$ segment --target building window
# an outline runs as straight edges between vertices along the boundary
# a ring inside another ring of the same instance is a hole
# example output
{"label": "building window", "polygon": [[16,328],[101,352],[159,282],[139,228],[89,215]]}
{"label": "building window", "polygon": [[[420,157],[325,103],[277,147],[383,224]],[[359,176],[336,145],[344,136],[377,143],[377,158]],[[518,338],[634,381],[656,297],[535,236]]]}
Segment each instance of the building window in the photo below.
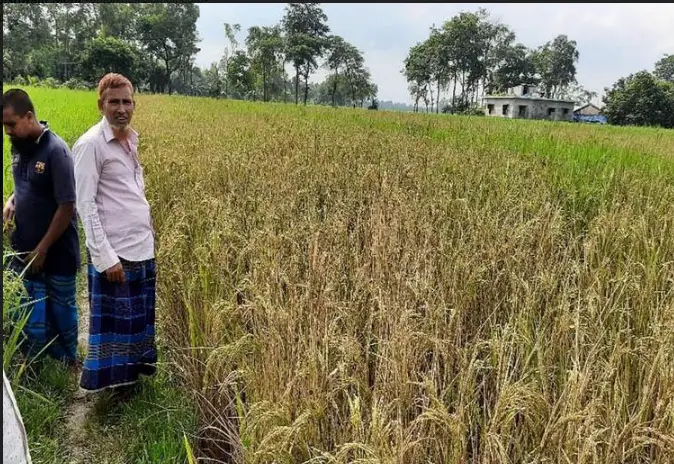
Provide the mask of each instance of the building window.
{"label": "building window", "polygon": [[565,116],[569,114],[569,110],[568,108],[564,108],[563,111],[563,115],[565,115]]}
{"label": "building window", "polygon": [[553,116],[555,112],[555,108],[548,108],[548,116]]}
{"label": "building window", "polygon": [[493,114],[494,110],[494,106],[493,104],[489,104],[487,105],[488,109],[488,114],[491,115]]}
{"label": "building window", "polygon": [[526,116],[526,109],[527,109],[526,105],[519,105],[518,110],[518,114],[520,118],[525,118]]}
{"label": "building window", "polygon": [[528,93],[528,86],[524,85],[522,89],[522,95],[527,95]]}
{"label": "building window", "polygon": [[504,104],[502,107],[502,115],[507,116],[509,113],[509,106],[508,104]]}

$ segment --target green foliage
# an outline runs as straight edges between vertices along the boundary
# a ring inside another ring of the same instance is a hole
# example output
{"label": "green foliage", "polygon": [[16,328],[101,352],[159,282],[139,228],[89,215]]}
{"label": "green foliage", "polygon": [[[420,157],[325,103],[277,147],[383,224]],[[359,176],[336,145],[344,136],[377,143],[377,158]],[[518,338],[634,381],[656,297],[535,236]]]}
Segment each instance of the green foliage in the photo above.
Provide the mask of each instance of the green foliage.
{"label": "green foliage", "polygon": [[328,18],[321,8],[319,3],[289,3],[285,10],[285,14],[281,21],[281,26],[285,34],[285,60],[293,65],[295,72],[295,103],[299,103],[299,80],[300,74],[304,79],[305,86],[304,99],[304,104],[307,104],[308,95],[309,77],[318,67],[317,59],[322,56],[328,45],[327,33],[331,30],[326,23]]}
{"label": "green foliage", "polygon": [[49,42],[50,37],[49,24],[45,8],[41,4],[33,3],[3,3],[3,79],[11,80],[20,75],[25,75],[29,73],[30,56],[31,52],[41,45],[43,46]]}
{"label": "green foliage", "polygon": [[171,76],[173,72],[189,64],[194,56],[199,50],[196,46],[198,37],[196,29],[196,22],[199,16],[199,6],[192,3],[149,3],[143,5],[137,26],[140,41],[153,59],[162,61],[165,68],[165,80],[167,84],[167,92],[171,94],[172,88]]}
{"label": "green foliage", "polygon": [[82,75],[84,79],[95,83],[100,77],[109,72],[113,72],[120,73],[126,76],[133,82],[140,82],[145,76],[146,72],[141,54],[140,50],[130,43],[115,37],[105,36],[99,36],[88,42],[82,57]]}
{"label": "green foliage", "polygon": [[265,27],[252,26],[248,31],[248,35],[246,39],[246,44],[248,48],[248,53],[251,58],[252,71],[256,73],[261,77],[263,101],[268,101],[269,97],[268,86],[270,78],[274,72],[278,74],[283,52],[283,43],[282,32],[279,26]]}
{"label": "green foliage", "polygon": [[78,78],[72,78],[61,85],[64,87],[73,90],[88,90],[93,88],[93,85],[90,83],[82,80]]}
{"label": "green foliage", "polygon": [[576,69],[575,64],[579,58],[579,54],[576,42],[568,39],[567,35],[559,35],[553,41],[548,42],[534,53],[532,61],[537,72],[540,76],[541,84],[545,91],[545,96],[549,98],[557,98],[560,91],[569,85],[575,82]]}
{"label": "green foliage", "polygon": [[[225,51],[221,59],[202,70],[194,65],[200,39],[196,30],[199,8],[195,3],[129,3],[19,4],[5,3],[3,7],[4,19],[3,40],[3,81],[21,84],[54,86],[61,81],[67,88],[80,89],[93,87],[106,72],[118,72],[128,76],[141,92],[170,93],[268,101],[287,101],[294,86],[297,103],[300,93],[300,84],[304,86],[304,104],[315,101],[317,87],[309,82],[329,47],[327,17],[318,3],[304,4],[288,4],[285,16],[275,25],[250,27],[244,40],[240,42],[241,24],[224,23]],[[345,105],[359,105],[376,96],[377,90],[364,63],[362,53],[349,43],[350,57],[335,72],[347,76],[349,97],[342,100]],[[288,62],[295,66],[294,79],[289,78],[284,66]]]}
{"label": "green foliage", "polygon": [[50,76],[45,79],[39,81],[36,85],[39,87],[44,87],[48,88],[53,89],[57,88],[61,86],[61,82],[57,79],[53,77]]}
{"label": "green foliage", "polygon": [[247,99],[253,90],[254,81],[249,57],[242,51],[236,51],[228,62],[227,71],[227,77],[229,84],[229,91],[232,96],[239,99]]}
{"label": "green foliage", "polygon": [[20,76],[18,76],[11,81],[11,85],[19,86],[23,86],[27,85],[28,81],[24,77]]}
{"label": "green foliage", "polygon": [[618,80],[611,89],[607,89],[606,95],[604,96],[605,110],[609,123],[619,125],[660,126],[666,128],[674,128],[674,83],[659,80],[652,74],[646,71],[642,71]]}
{"label": "green foliage", "polygon": [[674,54],[668,54],[656,62],[655,66],[654,75],[659,79],[674,83]]}
{"label": "green foliage", "polygon": [[441,93],[451,91],[451,107],[477,105],[480,93],[501,93],[519,84],[543,84],[549,96],[553,96],[575,81],[575,62],[579,59],[575,43],[562,34],[535,51],[517,42],[515,34],[508,26],[493,20],[483,7],[474,12],[461,12],[443,23],[440,28],[431,27],[429,36],[425,41],[414,45],[405,60],[403,72],[408,82],[408,88],[415,102],[415,111],[423,103],[432,110],[440,111]]}

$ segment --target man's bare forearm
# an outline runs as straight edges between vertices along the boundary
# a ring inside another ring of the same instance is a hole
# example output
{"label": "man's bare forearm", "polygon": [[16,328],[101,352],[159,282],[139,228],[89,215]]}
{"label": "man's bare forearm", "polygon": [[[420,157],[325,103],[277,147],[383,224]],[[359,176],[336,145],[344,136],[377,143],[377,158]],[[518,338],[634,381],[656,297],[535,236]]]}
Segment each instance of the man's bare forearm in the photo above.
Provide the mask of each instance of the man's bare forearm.
{"label": "man's bare forearm", "polygon": [[38,251],[46,253],[47,251],[58,239],[66,230],[74,214],[74,202],[61,204],[59,205],[56,212],[53,217],[48,229],[44,236],[36,248]]}

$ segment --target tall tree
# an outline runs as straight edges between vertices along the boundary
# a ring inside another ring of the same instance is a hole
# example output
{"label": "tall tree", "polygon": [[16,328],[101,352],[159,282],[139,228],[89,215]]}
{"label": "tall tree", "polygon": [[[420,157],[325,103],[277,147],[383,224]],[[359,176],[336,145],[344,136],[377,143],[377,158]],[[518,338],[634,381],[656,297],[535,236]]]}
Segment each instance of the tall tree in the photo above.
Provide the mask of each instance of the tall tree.
{"label": "tall tree", "polygon": [[329,52],[325,65],[328,69],[332,71],[334,78],[330,80],[332,87],[330,90],[332,105],[336,106],[336,101],[337,87],[341,81],[339,77],[343,75],[346,79],[345,81],[350,88],[351,98],[355,102],[359,89],[364,88],[364,83],[369,83],[370,76],[364,67],[364,58],[362,52],[339,36],[330,36],[328,48]]}
{"label": "tall tree", "polygon": [[[461,12],[442,25],[448,42],[452,45],[449,57],[454,64],[455,70],[454,80],[459,82],[462,91],[461,106],[467,106],[469,102],[469,93],[476,90],[486,71],[486,64],[482,56],[484,50],[486,46],[483,36],[483,30],[481,12],[476,13],[468,12]],[[455,99],[455,89],[453,95],[453,103]]]}
{"label": "tall tree", "polygon": [[96,6],[92,3],[46,3],[45,7],[46,15],[53,32],[51,40],[52,56],[56,59],[55,68],[55,77],[60,80],[66,80],[79,74],[78,66],[81,60],[80,54],[84,49],[86,41],[93,37],[98,28]]}
{"label": "tall tree", "polygon": [[537,80],[535,76],[535,69],[533,64],[531,51],[526,48],[523,44],[519,43],[518,44],[506,47],[500,50],[498,67],[494,70],[486,90],[489,93],[505,93],[507,89],[523,83],[530,84],[538,84]]}
{"label": "tall tree", "polygon": [[450,37],[443,30],[432,27],[429,37],[425,43],[431,81],[435,82],[436,89],[435,96],[435,104],[436,112],[439,112],[439,104],[441,91],[447,86],[453,75],[454,67],[453,57],[451,52],[453,44],[449,43]]}
{"label": "tall tree", "polygon": [[220,64],[220,68],[223,72],[225,76],[224,78],[225,86],[224,90],[226,98],[230,96],[229,87],[229,79],[227,75],[229,68],[229,62],[230,60],[238,50],[239,43],[236,36],[241,30],[241,25],[238,23],[224,23],[224,30],[225,36],[229,44],[225,49]]}
{"label": "tall tree", "polygon": [[171,82],[172,74],[200,50],[196,46],[198,39],[196,23],[199,16],[199,6],[192,3],[148,3],[143,5],[138,20],[138,28],[141,40],[147,51],[163,63],[169,95],[172,90]]}
{"label": "tall tree", "polygon": [[305,87],[304,96],[304,104],[306,105],[308,97],[309,84],[308,80],[311,73],[318,68],[318,60],[323,54],[327,46],[327,35],[330,29],[327,23],[327,16],[321,8],[319,3],[289,3],[285,10],[285,14],[281,22],[286,41],[285,48],[287,61],[292,63],[295,70],[295,103],[299,104],[299,87],[300,75],[304,80]]}
{"label": "tall tree", "polygon": [[253,89],[253,76],[251,68],[250,58],[242,51],[238,50],[229,58],[227,66],[227,78],[230,95],[235,98],[244,99],[250,96]]}
{"label": "tall tree", "polygon": [[45,9],[41,3],[3,3],[3,78],[9,80],[21,75],[27,75],[29,71],[30,56],[33,51],[45,44],[49,43],[51,37],[50,28]]}
{"label": "tall tree", "polygon": [[213,62],[209,68],[203,71],[204,82],[205,86],[205,94],[211,97],[219,98],[223,91],[223,83],[224,79],[220,72],[220,68],[218,62]]}
{"label": "tall tree", "polygon": [[537,50],[533,58],[537,73],[541,76],[541,84],[545,90],[545,95],[550,98],[556,98],[559,92],[569,85],[575,82],[576,69],[575,65],[579,58],[579,53],[577,49],[577,43],[569,38],[565,35],[559,35],[553,40],[548,42]]}
{"label": "tall tree", "polygon": [[145,71],[143,65],[141,53],[134,45],[118,38],[106,36],[102,36],[89,41],[86,46],[82,56],[82,77],[90,82],[95,82],[107,72],[116,72],[124,74],[134,82],[138,82],[146,78]]}
{"label": "tall tree", "polygon": [[430,63],[428,46],[428,42],[418,43],[412,47],[404,61],[404,67],[402,71],[405,76],[408,83],[408,88],[414,99],[414,111],[417,112],[419,108],[419,101],[424,100],[428,112],[428,91],[431,84],[432,69]]}
{"label": "tall tree", "polygon": [[97,3],[96,8],[97,20],[99,27],[100,35],[113,37],[131,42],[138,42],[137,23],[140,11],[140,5],[136,3]]}
{"label": "tall tree", "polygon": [[265,26],[262,27],[254,26],[249,29],[246,44],[248,48],[248,53],[252,60],[253,69],[261,75],[262,79],[263,97],[263,101],[267,102],[269,98],[268,89],[269,76],[279,68],[279,63],[282,58],[283,44],[280,27],[276,26],[271,27]]}
{"label": "tall tree", "polygon": [[[514,71],[511,66],[515,67],[520,79],[522,78],[526,71],[526,48],[520,44],[516,44],[516,35],[508,26],[500,23],[491,21],[485,12],[480,29],[485,48],[483,54],[484,68],[483,85],[483,89],[487,94],[493,89],[497,80],[497,76],[502,68],[506,68],[501,74],[501,76],[506,76]],[[518,81],[515,85],[522,83]]]}
{"label": "tall tree", "polygon": [[667,81],[674,83],[674,54],[670,55],[666,55],[662,58],[656,62],[655,66],[654,75],[659,79]]}

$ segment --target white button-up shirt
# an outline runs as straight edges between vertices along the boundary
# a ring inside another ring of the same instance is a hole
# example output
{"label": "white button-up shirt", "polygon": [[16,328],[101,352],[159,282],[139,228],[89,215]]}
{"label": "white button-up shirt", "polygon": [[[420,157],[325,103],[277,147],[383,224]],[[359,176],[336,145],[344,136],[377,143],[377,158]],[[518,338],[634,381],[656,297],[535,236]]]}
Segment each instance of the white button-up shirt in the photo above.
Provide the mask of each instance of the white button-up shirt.
{"label": "white button-up shirt", "polygon": [[116,139],[108,122],[104,117],[100,122],[91,128],[78,139],[73,148],[76,189],[76,207],[84,228],[87,247],[91,256],[92,263],[98,272],[103,272],[118,263],[120,258],[136,262],[154,258],[154,232],[149,204],[144,193],[143,171],[137,156],[138,134],[132,130],[128,140],[130,151],[126,150],[122,144]]}

